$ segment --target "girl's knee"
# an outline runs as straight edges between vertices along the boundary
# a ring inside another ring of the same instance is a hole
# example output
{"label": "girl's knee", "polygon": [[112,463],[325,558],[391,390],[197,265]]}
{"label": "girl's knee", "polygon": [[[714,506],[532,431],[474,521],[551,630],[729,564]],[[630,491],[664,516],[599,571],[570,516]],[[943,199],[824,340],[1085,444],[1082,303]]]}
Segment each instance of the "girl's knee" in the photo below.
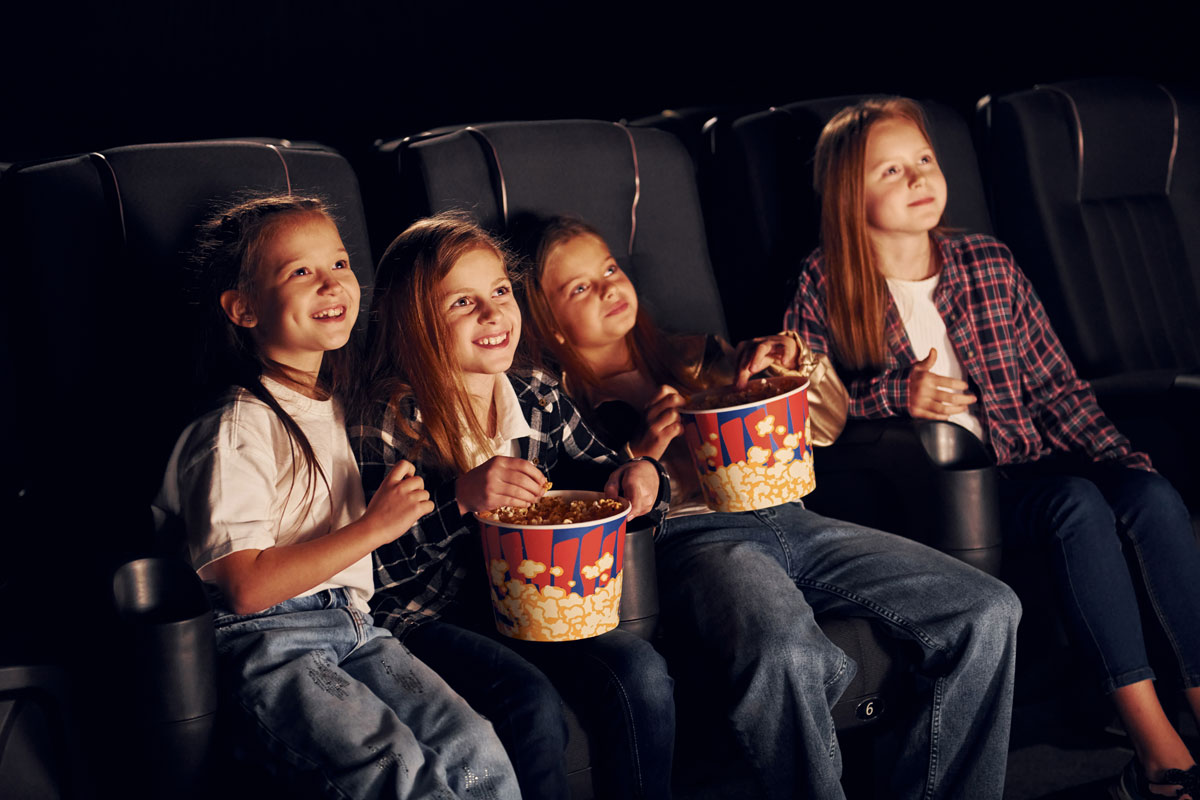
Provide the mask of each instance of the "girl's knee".
{"label": "girl's knee", "polygon": [[1060,479],[1046,501],[1047,518],[1051,525],[1051,534],[1058,538],[1086,536],[1110,536],[1115,529],[1115,519],[1113,511],[1101,490],[1091,480],[1072,476]]}

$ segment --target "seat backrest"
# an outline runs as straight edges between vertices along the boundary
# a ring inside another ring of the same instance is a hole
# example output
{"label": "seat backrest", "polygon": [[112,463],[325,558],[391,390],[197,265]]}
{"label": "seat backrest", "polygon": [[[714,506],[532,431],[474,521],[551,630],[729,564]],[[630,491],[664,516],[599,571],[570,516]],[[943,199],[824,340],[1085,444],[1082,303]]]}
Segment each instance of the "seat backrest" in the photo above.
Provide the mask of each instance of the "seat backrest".
{"label": "seat backrest", "polygon": [[1200,100],[1194,90],[1173,89],[1140,79],[1091,79],[1049,84],[980,103],[987,126],[989,180],[997,229],[1035,285],[1070,355],[1085,375],[1095,378],[1133,370],[1200,368],[1200,206]]}
{"label": "seat backrest", "polygon": [[122,551],[118,539],[144,535],[149,506],[175,437],[195,413],[200,377],[192,364],[200,311],[185,293],[196,224],[222,206],[245,194],[288,190],[320,194],[332,202],[359,281],[369,286],[373,270],[356,178],[346,161],[330,150],[282,143],[222,141],[132,146],[11,167],[3,176],[4,238],[12,259],[28,278],[27,292],[14,318],[22,345],[15,354],[17,418],[39,422],[31,447],[35,452],[32,502],[43,511],[83,493],[87,501],[67,504],[74,538],[107,540],[121,556],[146,552],[141,540]]}
{"label": "seat backrest", "polygon": [[677,138],[663,131],[588,120],[507,122],[479,125],[409,144],[400,155],[401,192],[407,203],[406,221],[452,208],[469,211],[487,229],[504,235],[518,219],[567,213],[582,217],[597,228],[638,289],[639,296],[661,326],[672,331],[726,333],[725,323],[706,247],[703,221],[691,160]]}
{"label": "seat backrest", "polygon": [[[819,243],[819,199],[813,189],[813,152],[823,127],[839,110],[872,95],[853,95],[794,102],[740,118],[732,122],[728,135],[722,136],[716,151],[719,191],[727,200],[716,222],[727,229],[714,238],[726,244],[716,253],[719,283],[731,330],[737,338],[773,332],[780,325],[784,310],[791,300],[799,264]],[[949,186],[946,225],[989,234],[992,229],[970,130],[964,117],[949,107],[935,101],[922,101],[928,128]],[[761,286],[771,287],[763,294]]]}

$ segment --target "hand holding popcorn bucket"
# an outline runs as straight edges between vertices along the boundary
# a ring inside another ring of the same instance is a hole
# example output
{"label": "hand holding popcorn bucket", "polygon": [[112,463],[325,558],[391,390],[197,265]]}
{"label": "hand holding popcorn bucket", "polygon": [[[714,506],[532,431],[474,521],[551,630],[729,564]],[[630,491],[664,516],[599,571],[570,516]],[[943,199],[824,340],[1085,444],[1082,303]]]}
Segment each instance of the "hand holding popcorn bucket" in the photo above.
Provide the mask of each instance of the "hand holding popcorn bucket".
{"label": "hand holding popcorn bucket", "polygon": [[626,521],[631,506],[626,498],[608,498],[600,492],[553,490],[528,509],[507,509],[477,513],[494,615],[499,632],[509,637],[532,641],[570,641],[597,636],[615,628],[619,622]]}
{"label": "hand holding popcorn bucket", "polygon": [[794,501],[813,491],[815,482],[807,397],[808,380],[796,376],[753,380],[743,391],[726,387],[694,394],[679,411],[684,428],[684,437],[698,474],[706,505],[712,510],[734,512],[766,508]]}

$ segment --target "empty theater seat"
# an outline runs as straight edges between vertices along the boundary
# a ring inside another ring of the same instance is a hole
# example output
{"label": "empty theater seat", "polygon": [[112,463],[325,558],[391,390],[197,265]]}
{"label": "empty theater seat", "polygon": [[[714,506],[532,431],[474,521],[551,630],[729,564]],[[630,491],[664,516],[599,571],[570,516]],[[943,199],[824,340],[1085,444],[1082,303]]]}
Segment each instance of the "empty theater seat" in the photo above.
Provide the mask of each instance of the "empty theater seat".
{"label": "empty theater seat", "polygon": [[1200,398],[1200,204],[1200,99],[1193,90],[1176,89],[1140,79],[1092,79],[1049,84],[981,102],[980,110],[987,125],[988,170],[997,228],[1034,284],[1060,337],[1081,374],[1093,381],[1103,407],[1137,447],[1149,451],[1156,465],[1180,490],[1196,517],[1200,509],[1200,474],[1194,456],[1200,439],[1194,411]]}
{"label": "empty theater seat", "polygon": [[[24,541],[18,587],[41,587],[45,641],[33,641],[24,653],[31,665],[46,651],[76,680],[83,703],[76,714],[100,796],[184,797],[212,787],[218,772],[205,768],[213,739],[215,702],[210,613],[197,577],[152,530],[149,508],[175,438],[195,414],[207,388],[196,368],[199,310],[185,291],[195,225],[222,205],[251,192],[316,192],[331,201],[359,281],[369,286],[373,268],[355,174],[337,153],[315,146],[260,140],[141,145],[12,166],[0,181],[7,264],[20,264],[26,290],[7,322],[21,346],[11,349],[14,410],[28,454],[17,478],[20,530],[4,532]],[[68,639],[45,619],[67,620],[73,625]]]}

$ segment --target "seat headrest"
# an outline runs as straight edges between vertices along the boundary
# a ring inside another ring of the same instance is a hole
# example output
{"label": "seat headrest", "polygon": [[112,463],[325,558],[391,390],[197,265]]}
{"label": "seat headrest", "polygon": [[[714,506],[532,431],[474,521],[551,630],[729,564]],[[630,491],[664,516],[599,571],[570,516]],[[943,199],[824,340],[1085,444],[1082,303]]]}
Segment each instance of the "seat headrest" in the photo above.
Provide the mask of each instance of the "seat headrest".
{"label": "seat headrest", "polygon": [[1058,93],[1067,100],[1073,119],[1077,165],[1079,170],[1078,199],[1095,201],[1137,196],[1161,196],[1169,193],[1174,168],[1179,132],[1179,112],[1175,99],[1164,86],[1137,79],[1090,79],[1037,86],[1038,90]]}

